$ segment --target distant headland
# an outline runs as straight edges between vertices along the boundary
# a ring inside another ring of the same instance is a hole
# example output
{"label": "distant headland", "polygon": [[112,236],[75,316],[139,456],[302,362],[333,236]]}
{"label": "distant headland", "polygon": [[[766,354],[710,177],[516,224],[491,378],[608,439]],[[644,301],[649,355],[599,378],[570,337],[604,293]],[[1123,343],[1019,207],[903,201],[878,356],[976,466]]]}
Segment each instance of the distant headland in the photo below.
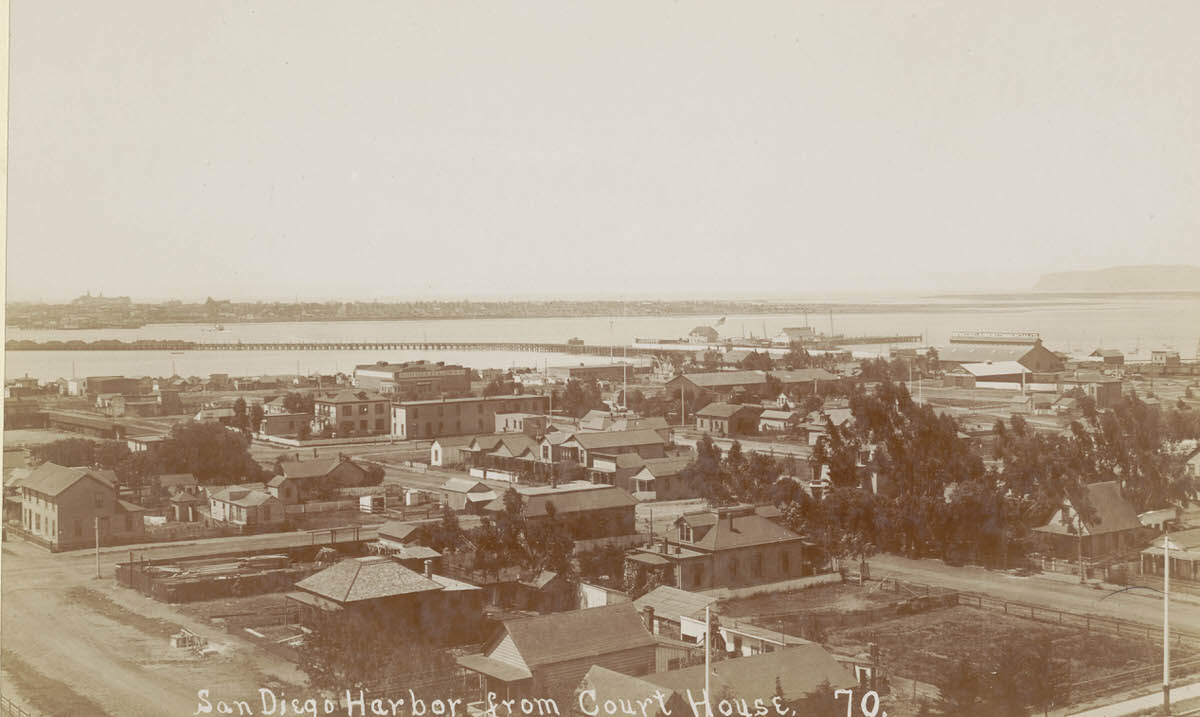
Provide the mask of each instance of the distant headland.
{"label": "distant headland", "polygon": [[1185,265],[1140,265],[1136,266],[1119,266],[1096,270],[1070,271],[1042,275],[1033,287],[1034,291],[1074,292],[1173,291],[1195,291],[1200,289],[1200,267]]}

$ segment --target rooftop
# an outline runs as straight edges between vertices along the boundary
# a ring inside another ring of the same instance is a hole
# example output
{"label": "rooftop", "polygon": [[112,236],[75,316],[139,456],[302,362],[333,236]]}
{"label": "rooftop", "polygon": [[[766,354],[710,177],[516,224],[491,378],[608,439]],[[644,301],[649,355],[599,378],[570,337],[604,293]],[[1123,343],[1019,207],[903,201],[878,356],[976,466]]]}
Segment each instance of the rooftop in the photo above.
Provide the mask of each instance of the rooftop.
{"label": "rooftop", "polygon": [[532,617],[504,622],[504,629],[512,639],[522,659],[530,667],[598,656],[639,647],[653,647],[656,643],[632,603],[619,604]]}
{"label": "rooftop", "polygon": [[341,604],[440,590],[444,587],[438,583],[386,556],[370,556],[346,559],[297,583],[296,588],[327,598]]}

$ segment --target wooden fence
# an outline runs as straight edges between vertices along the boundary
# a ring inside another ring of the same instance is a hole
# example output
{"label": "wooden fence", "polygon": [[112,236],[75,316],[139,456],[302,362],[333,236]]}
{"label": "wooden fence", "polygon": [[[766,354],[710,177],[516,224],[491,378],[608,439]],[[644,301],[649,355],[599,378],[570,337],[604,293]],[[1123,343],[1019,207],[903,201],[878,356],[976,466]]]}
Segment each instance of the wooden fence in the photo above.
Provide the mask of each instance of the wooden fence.
{"label": "wooden fence", "polygon": [[[1162,642],[1162,627],[1115,618],[1070,612],[1052,608],[996,598],[974,593],[959,593],[959,604],[997,611],[1028,619],[1060,625],[1082,628],[1086,631],[1097,630],[1130,637],[1139,637],[1158,642]],[[1200,645],[1200,632],[1173,626],[1170,631],[1175,644]]]}
{"label": "wooden fence", "polygon": [[22,708],[7,697],[0,697],[0,713],[5,717],[35,717],[32,713]]}

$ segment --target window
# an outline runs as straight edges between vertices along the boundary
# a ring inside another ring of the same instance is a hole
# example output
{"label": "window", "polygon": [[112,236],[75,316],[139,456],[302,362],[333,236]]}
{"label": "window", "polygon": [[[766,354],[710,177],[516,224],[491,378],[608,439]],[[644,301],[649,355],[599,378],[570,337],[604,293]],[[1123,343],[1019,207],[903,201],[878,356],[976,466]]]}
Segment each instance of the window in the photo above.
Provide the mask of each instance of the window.
{"label": "window", "polygon": [[101,493],[96,493],[94,496],[94,507],[98,508],[102,508],[104,505],[104,495]]}
{"label": "window", "polygon": [[361,420],[359,423],[359,428],[363,430],[367,430],[369,426],[368,425],[369,422],[366,420]]}
{"label": "window", "polygon": [[752,559],[751,569],[752,577],[758,578],[762,576],[762,553],[756,553]]}
{"label": "window", "polygon": [[736,579],[738,571],[738,562],[736,557],[730,559],[730,575],[731,579]]}
{"label": "window", "polygon": [[41,530],[41,518],[40,514],[34,514],[34,524],[35,530]]}
{"label": "window", "polygon": [[375,405],[375,413],[382,413],[386,410],[384,404],[380,403]]}
{"label": "window", "polygon": [[781,573],[786,574],[790,574],[790,566],[789,562],[790,558],[788,552],[784,551],[780,555],[780,569]]}
{"label": "window", "polygon": [[698,565],[693,574],[693,578],[692,582],[694,587],[699,587],[703,581],[704,573],[704,569],[703,565]]}
{"label": "window", "polygon": [[681,541],[688,542],[693,542],[693,535],[691,526],[685,523],[681,523],[679,530],[679,536]]}
{"label": "window", "polygon": [[369,406],[365,404],[359,406],[359,414],[362,415],[369,413]]}
{"label": "window", "polygon": [[269,505],[263,505],[261,508],[261,520],[265,522],[270,521],[271,517],[271,510]]}
{"label": "window", "polygon": [[342,415],[344,416],[348,416],[352,415],[352,407],[350,406],[344,406],[343,409]]}
{"label": "window", "polygon": [[443,414],[443,407],[438,405],[437,414],[440,418]]}

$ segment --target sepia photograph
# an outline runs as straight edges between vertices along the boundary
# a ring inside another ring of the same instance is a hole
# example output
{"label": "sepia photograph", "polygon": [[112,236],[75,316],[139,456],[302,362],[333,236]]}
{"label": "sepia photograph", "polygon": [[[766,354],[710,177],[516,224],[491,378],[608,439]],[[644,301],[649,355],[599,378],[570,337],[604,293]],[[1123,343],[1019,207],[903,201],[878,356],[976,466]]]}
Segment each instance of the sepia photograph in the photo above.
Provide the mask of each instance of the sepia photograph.
{"label": "sepia photograph", "polygon": [[1135,717],[1200,715],[1200,1],[768,0],[491,0],[3,0],[3,519],[0,546],[0,717]]}

